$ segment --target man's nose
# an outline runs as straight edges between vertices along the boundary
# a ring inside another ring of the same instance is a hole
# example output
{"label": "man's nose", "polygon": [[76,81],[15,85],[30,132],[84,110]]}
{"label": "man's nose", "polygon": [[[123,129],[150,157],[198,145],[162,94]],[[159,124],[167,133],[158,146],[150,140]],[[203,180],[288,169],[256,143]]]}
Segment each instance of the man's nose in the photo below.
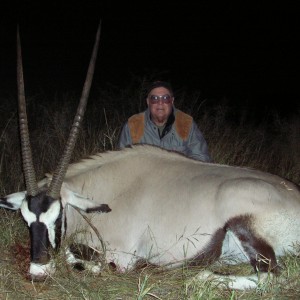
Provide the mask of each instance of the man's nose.
{"label": "man's nose", "polygon": [[164,104],[164,100],[161,98],[159,98],[157,104]]}

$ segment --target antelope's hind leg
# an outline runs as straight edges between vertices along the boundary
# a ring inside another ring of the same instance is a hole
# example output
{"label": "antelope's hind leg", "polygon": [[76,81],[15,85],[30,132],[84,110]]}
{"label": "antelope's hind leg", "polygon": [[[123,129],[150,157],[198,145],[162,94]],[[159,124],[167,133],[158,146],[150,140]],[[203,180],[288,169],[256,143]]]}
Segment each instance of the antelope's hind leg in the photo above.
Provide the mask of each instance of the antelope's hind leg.
{"label": "antelope's hind leg", "polygon": [[244,216],[240,216],[232,218],[226,223],[224,228],[228,234],[230,231],[239,241],[244,251],[255,271],[256,272],[271,272],[278,275],[280,267],[277,264],[277,262],[274,250],[270,244],[256,233],[252,226],[253,222],[253,217],[249,215]]}
{"label": "antelope's hind leg", "polygon": [[258,235],[253,228],[253,218],[248,215],[235,217],[226,222],[224,226],[215,232],[212,236],[210,243],[193,260],[189,265],[208,265],[220,258],[229,264],[236,264],[240,262],[250,262],[256,273],[260,272],[259,277],[255,274],[248,276],[224,275],[212,272],[207,270],[201,271],[191,281],[205,281],[209,280],[212,284],[221,287],[227,286],[232,289],[243,290],[256,288],[261,284],[267,284],[273,278],[272,273],[279,274],[279,267],[277,263],[274,250],[269,243]]}

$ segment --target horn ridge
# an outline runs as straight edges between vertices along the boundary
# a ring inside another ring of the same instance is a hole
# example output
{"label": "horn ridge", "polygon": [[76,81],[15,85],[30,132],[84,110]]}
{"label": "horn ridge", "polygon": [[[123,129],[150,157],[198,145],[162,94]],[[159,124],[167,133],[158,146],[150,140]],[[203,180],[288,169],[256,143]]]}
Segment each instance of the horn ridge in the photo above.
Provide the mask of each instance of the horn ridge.
{"label": "horn ridge", "polygon": [[26,109],[25,91],[24,82],[22,59],[21,43],[20,39],[19,24],[17,27],[17,78],[18,100],[18,110],[20,135],[21,143],[22,155],[23,171],[25,179],[25,184],[28,195],[34,196],[38,193],[38,189],[34,167],[33,163],[32,154],[29,135],[27,114]]}
{"label": "horn ridge", "polygon": [[85,111],[94,73],[99,44],[100,39],[101,25],[101,21],[100,21],[96,35],[95,43],[89,65],[85,82],[83,88],[82,93],[75,117],[73,123],[65,148],[64,152],[58,165],[55,171],[47,193],[50,196],[55,199],[59,198],[60,189],[70,161],[77,139],[82,122]]}

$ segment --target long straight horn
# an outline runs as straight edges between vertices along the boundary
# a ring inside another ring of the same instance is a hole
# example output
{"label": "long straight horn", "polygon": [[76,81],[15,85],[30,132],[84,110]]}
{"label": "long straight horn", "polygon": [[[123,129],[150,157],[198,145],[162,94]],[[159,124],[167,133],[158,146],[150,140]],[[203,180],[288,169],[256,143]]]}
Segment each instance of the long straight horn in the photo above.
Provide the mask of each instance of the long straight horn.
{"label": "long straight horn", "polygon": [[75,145],[79,132],[79,131],[85,111],[88,98],[93,77],[97,55],[100,37],[101,25],[101,21],[100,23],[97,32],[94,46],[88,70],[81,97],[77,112],[75,117],[73,123],[67,143],[62,157],[58,166],[54,173],[49,189],[47,192],[48,195],[55,199],[59,198],[60,189],[70,161]]}
{"label": "long straight horn", "polygon": [[17,28],[17,76],[18,98],[19,120],[20,133],[22,154],[23,168],[24,175],[25,179],[25,183],[28,195],[35,196],[38,192],[38,188],[33,164],[32,155],[29,136],[28,123],[26,109],[25,93],[23,73],[22,58],[20,37],[19,30],[19,25]]}

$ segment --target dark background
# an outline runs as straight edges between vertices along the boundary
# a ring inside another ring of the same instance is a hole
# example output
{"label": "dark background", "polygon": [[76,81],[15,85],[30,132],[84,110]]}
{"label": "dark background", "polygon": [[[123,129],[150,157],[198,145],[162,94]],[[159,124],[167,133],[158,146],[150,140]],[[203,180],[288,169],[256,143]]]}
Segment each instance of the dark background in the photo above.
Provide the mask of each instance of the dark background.
{"label": "dark background", "polygon": [[286,117],[299,112],[299,12],[297,1],[272,2],[268,1],[175,1],[170,3],[165,1],[69,1],[16,1],[1,2],[0,44],[0,92],[16,92],[16,53],[15,49],[16,31],[16,23],[20,25],[26,93],[33,94],[40,90],[65,91],[81,88],[83,83],[94,40],[95,33],[100,19],[102,19],[102,27],[100,49],[94,82],[94,86],[100,87],[109,84],[123,88],[134,78],[153,78],[170,80],[175,89],[201,90],[201,100],[208,99],[226,100],[246,107],[262,111],[269,109],[276,109]]}

